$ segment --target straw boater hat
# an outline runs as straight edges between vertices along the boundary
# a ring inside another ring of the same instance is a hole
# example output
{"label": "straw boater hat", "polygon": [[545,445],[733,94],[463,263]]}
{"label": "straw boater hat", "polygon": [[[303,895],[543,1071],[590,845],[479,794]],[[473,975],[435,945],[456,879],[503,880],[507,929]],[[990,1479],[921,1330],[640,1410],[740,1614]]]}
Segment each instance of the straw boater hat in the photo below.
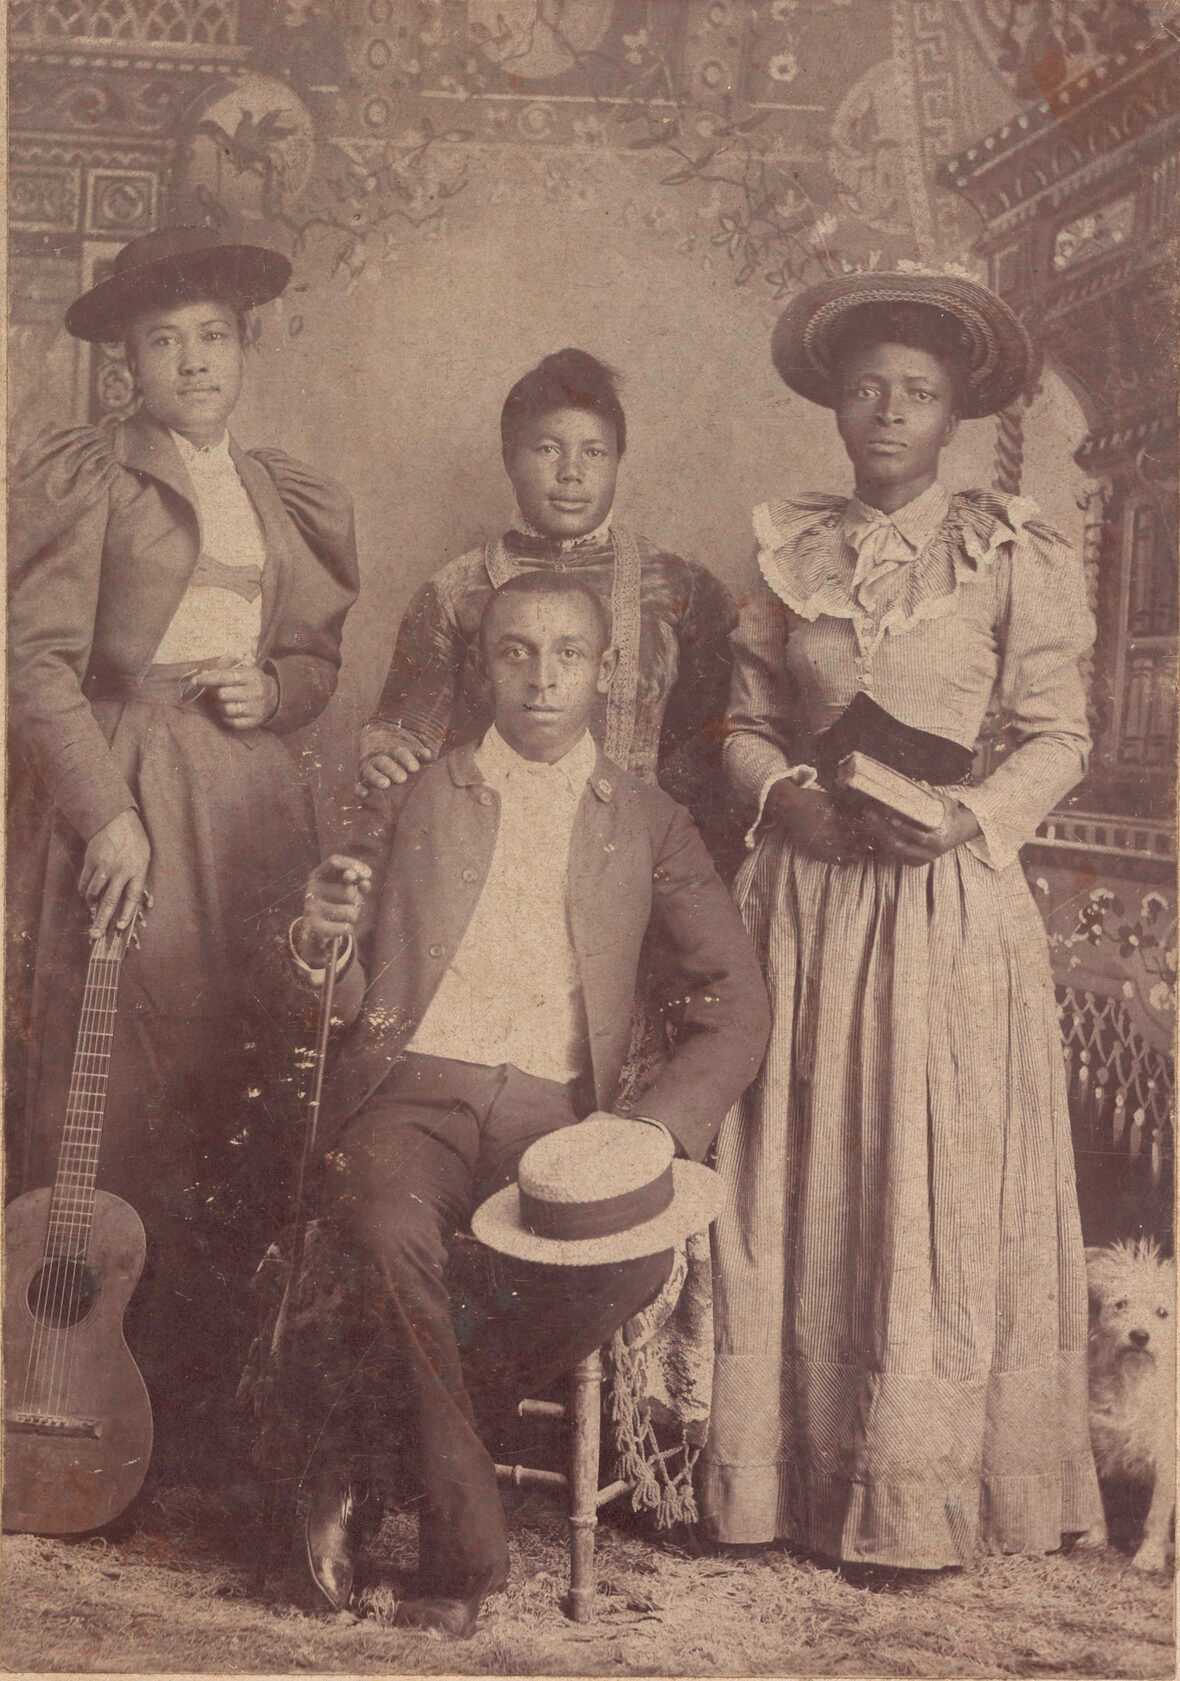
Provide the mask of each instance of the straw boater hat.
{"label": "straw boater hat", "polygon": [[917,269],[852,273],[817,283],[796,296],[781,315],[772,338],[772,356],[778,373],[791,388],[814,403],[834,407],[832,356],[838,334],[850,311],[867,305],[914,304],[927,306],[954,318],[961,330],[967,370],[966,387],[960,414],[967,419],[988,415],[1008,405],[1026,388],[1033,361],[1033,348],[1023,324],[1003,300],[978,282],[953,272],[930,272]]}
{"label": "straw boater hat", "polygon": [[527,1261],[574,1266],[614,1263],[660,1253],[691,1233],[705,1229],[720,1209],[723,1183],[714,1171],[695,1163],[676,1160],[669,1136],[660,1128],[602,1113],[539,1138],[522,1154],[517,1183],[487,1198],[472,1217],[473,1235],[490,1248]]}
{"label": "straw boater hat", "polygon": [[67,330],[75,337],[96,343],[120,338],[131,320],[144,311],[206,295],[244,309],[270,301],[283,291],[291,275],[291,264],[279,252],[260,246],[223,242],[216,233],[205,227],[181,226],[159,229],[130,242],[114,258],[114,273],[75,300],[64,317]]}

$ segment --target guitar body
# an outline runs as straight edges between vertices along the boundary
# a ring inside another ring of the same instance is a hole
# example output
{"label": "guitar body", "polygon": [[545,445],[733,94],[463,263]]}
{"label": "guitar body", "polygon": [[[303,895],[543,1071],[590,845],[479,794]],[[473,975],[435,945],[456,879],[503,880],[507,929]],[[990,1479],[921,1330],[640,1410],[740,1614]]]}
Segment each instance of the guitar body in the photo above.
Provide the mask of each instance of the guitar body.
{"label": "guitar body", "polygon": [[95,1530],[115,1519],[139,1492],[147,1470],[154,1437],[148,1390],[123,1337],[123,1314],[145,1264],[146,1240],[142,1220],[126,1202],[109,1192],[94,1190],[89,1245],[84,1260],[46,1259],[52,1192],[48,1187],[21,1195],[7,1209],[5,1219],[3,1528],[50,1536]]}

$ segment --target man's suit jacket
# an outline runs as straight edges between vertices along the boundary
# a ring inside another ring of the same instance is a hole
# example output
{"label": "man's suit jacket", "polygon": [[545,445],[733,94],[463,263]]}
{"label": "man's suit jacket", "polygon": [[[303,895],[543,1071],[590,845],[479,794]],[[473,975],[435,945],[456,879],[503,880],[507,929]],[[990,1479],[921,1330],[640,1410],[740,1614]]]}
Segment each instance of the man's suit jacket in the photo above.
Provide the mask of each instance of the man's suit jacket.
{"label": "man's suit jacket", "polygon": [[[687,813],[660,790],[622,771],[600,754],[578,808],[571,843],[568,885],[570,925],[585,1003],[596,1102],[604,1110],[613,1106],[631,1034],[642,943],[651,926],[673,977],[679,1030],[675,1050],[640,1099],[641,1113],[664,1122],[690,1156],[703,1157],[726,1112],[758,1072],[769,1031],[769,1003],[755,954],[734,904]],[[338,1010],[350,1024],[324,1082],[321,1141],[327,1151],[345,1123],[376,1090],[411,1038],[463,937],[487,877],[499,822],[499,796],[480,776],[473,746],[462,746],[397,789],[367,795],[365,815],[342,850],[373,864],[374,880],[356,960],[337,985]],[[505,953],[504,986],[514,985],[511,954]]]}
{"label": "man's suit jacket", "polygon": [[[87,698],[111,681],[142,678],[192,576],[200,553],[201,535],[194,488],[168,431],[143,413],[113,427],[79,427],[56,433],[32,445],[14,472],[9,501],[9,706],[14,737],[29,754],[55,804],[85,840],[135,801],[114,761]],[[343,620],[359,589],[351,500],[343,488],[276,450],[242,451],[231,441],[231,455],[259,517],[265,541],[259,659],[279,679],[280,705],[266,727],[281,734],[317,717],[335,688]]]}

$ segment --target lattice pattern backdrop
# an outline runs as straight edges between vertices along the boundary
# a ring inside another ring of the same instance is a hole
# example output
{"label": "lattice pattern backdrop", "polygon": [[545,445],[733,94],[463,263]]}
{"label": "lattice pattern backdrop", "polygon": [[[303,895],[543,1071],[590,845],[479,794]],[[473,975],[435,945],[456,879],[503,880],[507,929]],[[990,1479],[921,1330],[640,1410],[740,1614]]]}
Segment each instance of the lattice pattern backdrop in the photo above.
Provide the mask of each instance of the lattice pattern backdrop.
{"label": "lattice pattern backdrop", "polygon": [[70,38],[105,42],[190,44],[231,43],[237,39],[238,0],[14,0],[10,10],[10,30],[14,40],[29,36],[51,39]]}

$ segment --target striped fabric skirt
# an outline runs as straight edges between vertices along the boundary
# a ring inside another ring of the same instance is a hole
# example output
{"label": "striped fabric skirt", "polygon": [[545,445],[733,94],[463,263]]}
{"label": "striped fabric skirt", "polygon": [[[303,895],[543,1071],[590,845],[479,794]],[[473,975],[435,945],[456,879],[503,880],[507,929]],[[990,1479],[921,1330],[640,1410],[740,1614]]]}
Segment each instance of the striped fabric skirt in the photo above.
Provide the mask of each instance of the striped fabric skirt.
{"label": "striped fabric skirt", "polygon": [[1087,1424],[1087,1294],[1062,1062],[1044,931],[1019,865],[997,873],[963,847],[920,869],[872,860],[829,866],[769,834],[741,869],[735,890],[767,975],[776,1020],[762,1075],[723,1123],[716,1164],[729,1185],[726,1206],[714,1229],[715,1388],[703,1488],[703,1515],[710,1534],[728,1542],[789,1541],[831,1558],[926,1569],[962,1564],[978,1550],[1045,1552],[1101,1516]]}

